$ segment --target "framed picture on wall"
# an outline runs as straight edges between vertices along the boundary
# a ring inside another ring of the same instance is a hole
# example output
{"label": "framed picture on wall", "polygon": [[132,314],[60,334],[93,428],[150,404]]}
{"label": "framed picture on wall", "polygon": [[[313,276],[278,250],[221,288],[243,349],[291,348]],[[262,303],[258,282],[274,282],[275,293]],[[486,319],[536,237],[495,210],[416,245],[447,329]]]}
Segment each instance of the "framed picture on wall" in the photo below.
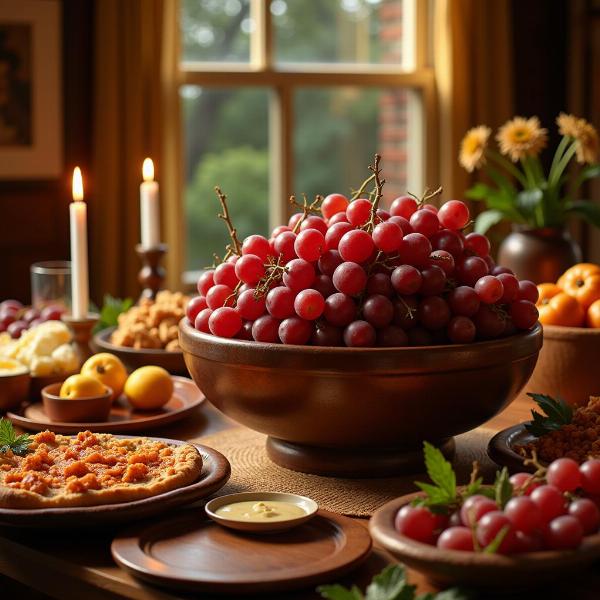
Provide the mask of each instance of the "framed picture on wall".
{"label": "framed picture on wall", "polygon": [[0,0],[0,179],[45,179],[58,177],[62,174],[63,157],[61,35],[60,3],[56,0]]}

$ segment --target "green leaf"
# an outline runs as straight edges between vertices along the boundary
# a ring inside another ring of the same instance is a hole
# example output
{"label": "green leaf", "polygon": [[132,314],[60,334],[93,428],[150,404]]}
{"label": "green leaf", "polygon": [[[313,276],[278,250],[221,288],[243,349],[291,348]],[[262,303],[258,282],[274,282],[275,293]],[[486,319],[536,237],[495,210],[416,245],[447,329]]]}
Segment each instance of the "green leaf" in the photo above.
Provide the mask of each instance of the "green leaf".
{"label": "green leaf", "polygon": [[509,530],[509,526],[504,526],[497,534],[493,540],[483,549],[483,553],[491,554],[495,554],[506,536]]}
{"label": "green leaf", "polygon": [[555,399],[550,396],[541,394],[527,393],[538,405],[542,409],[543,415],[532,409],[532,421],[525,425],[526,430],[536,437],[540,437],[552,431],[558,430],[565,425],[571,423],[573,415],[573,411],[571,406],[561,399]]}
{"label": "green leaf", "polygon": [[434,485],[422,482],[414,482],[418,487],[427,494],[427,498],[421,498],[414,502],[418,505],[431,507],[438,506],[446,506],[453,503],[455,499],[455,496],[450,495],[444,490]]}
{"label": "green leaf", "polygon": [[468,497],[479,493],[483,482],[483,478],[479,477],[470,483],[465,490],[462,497]]}
{"label": "green leaf", "polygon": [[484,183],[478,182],[465,192],[465,196],[470,199],[475,200],[486,200],[490,196],[496,193],[494,189]]}
{"label": "green leaf", "polygon": [[595,178],[600,177],[600,164],[593,164],[585,167],[581,170],[575,181],[575,189],[577,189],[587,180]]}
{"label": "green leaf", "polygon": [[565,203],[565,213],[569,214],[573,214],[581,217],[589,223],[597,227],[600,227],[600,206],[594,204],[590,201],[580,200]]}
{"label": "green leaf", "polygon": [[8,419],[0,418],[0,453],[6,453],[9,449],[15,454],[21,456],[25,455],[28,451],[29,447],[33,440],[28,434],[24,434],[17,436],[12,424]]}
{"label": "green leaf", "polygon": [[543,193],[541,189],[537,188],[533,188],[531,189],[523,190],[516,195],[516,204],[520,211],[525,215],[534,215],[535,212],[538,206],[542,201],[543,197]]}
{"label": "green leaf", "polygon": [[424,440],[424,454],[427,473],[433,483],[446,492],[448,496],[456,498],[456,476],[450,462],[446,460],[442,452],[437,448],[428,442]]}
{"label": "green leaf", "polygon": [[474,228],[475,232],[484,234],[493,226],[503,220],[506,216],[504,213],[498,210],[487,210],[477,215]]}
{"label": "green leaf", "polygon": [[121,299],[115,298],[108,294],[104,295],[104,303],[100,313],[100,318],[94,330],[97,331],[110,327],[118,326],[118,318],[120,314],[127,311],[133,305],[133,301],[131,298]]}
{"label": "green leaf", "polygon": [[374,577],[373,580],[366,590],[365,600],[414,600],[415,592],[416,587],[407,583],[405,571],[403,567],[396,564],[386,566],[383,571]]}
{"label": "green leaf", "polygon": [[363,600],[363,596],[359,589],[355,586],[350,589],[344,587],[338,584],[332,585],[322,585],[317,588],[317,592],[324,598],[328,600]]}
{"label": "green leaf", "polygon": [[502,510],[512,496],[513,492],[513,487],[509,480],[509,473],[507,467],[503,467],[501,471],[497,472],[494,484],[494,492],[495,500]]}

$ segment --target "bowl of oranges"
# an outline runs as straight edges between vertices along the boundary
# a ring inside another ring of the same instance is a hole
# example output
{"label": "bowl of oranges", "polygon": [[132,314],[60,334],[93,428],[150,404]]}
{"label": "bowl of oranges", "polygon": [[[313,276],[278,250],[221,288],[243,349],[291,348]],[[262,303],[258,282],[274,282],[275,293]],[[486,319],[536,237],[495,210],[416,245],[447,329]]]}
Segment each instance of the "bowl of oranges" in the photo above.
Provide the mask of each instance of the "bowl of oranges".
{"label": "bowl of oranges", "polygon": [[589,397],[600,394],[600,371],[598,367],[598,354],[600,347],[600,265],[588,263],[580,263],[570,268],[555,282],[538,284],[539,297],[537,304],[539,319],[544,328],[544,343],[535,369],[527,388],[540,393],[559,395],[571,404],[578,405],[587,403]]}

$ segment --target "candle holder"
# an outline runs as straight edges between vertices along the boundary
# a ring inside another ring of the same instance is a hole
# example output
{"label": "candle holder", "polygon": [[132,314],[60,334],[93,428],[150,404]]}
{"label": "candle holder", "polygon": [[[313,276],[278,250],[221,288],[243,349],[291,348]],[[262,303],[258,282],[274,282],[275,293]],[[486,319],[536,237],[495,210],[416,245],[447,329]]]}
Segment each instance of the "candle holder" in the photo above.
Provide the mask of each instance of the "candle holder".
{"label": "candle holder", "polygon": [[154,300],[158,291],[162,289],[166,273],[164,267],[160,264],[163,256],[167,253],[168,247],[166,244],[158,244],[154,246],[145,247],[139,243],[136,247],[136,252],[142,261],[143,265],[138,275],[138,280],[143,289],[140,298],[148,298]]}
{"label": "candle holder", "polygon": [[62,320],[68,327],[72,334],[73,340],[72,344],[78,359],[80,366],[91,356],[95,353],[90,344],[92,337],[92,330],[98,321],[100,316],[95,313],[91,313],[83,318],[76,318],[69,314],[62,315]]}

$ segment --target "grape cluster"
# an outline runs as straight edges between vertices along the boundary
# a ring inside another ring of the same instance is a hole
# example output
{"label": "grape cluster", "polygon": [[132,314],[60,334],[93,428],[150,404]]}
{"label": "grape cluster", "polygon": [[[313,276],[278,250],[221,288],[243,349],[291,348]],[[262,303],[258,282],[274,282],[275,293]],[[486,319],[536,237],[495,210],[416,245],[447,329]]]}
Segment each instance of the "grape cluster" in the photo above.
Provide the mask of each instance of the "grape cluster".
{"label": "grape cluster", "polygon": [[49,305],[44,307],[41,311],[34,308],[24,307],[18,300],[6,300],[0,303],[0,333],[7,332],[14,339],[20,338],[23,333],[29,329],[47,321],[54,320],[61,320],[61,316],[65,312],[63,307],[55,305]]}
{"label": "grape cluster", "polygon": [[581,465],[569,458],[560,458],[551,463],[544,477],[537,477],[525,472],[515,474],[509,479],[513,489],[512,495],[502,507],[488,496],[476,494],[469,497],[455,511],[448,514],[436,514],[424,506],[405,505],[396,515],[395,526],[398,532],[417,541],[437,546],[442,549],[470,551],[486,548],[503,532],[497,552],[504,554],[514,554],[544,550],[570,550],[579,547],[585,536],[598,533],[600,526],[600,459],[590,459]]}
{"label": "grape cluster", "polygon": [[187,308],[187,317],[199,331],[223,337],[274,343],[327,346],[374,347],[416,346],[452,343],[460,344],[500,337],[533,327],[537,320],[537,287],[531,282],[518,280],[510,270],[493,264],[488,238],[478,233],[462,233],[471,221],[466,203],[453,199],[439,208],[410,196],[398,197],[388,211],[377,208],[377,202],[360,197],[350,202],[345,196],[335,193],[324,198],[318,214],[296,213],[287,224],[274,228],[270,238],[251,234],[241,245],[241,253],[232,255],[215,268],[204,272],[198,282],[199,295],[191,300]]}

